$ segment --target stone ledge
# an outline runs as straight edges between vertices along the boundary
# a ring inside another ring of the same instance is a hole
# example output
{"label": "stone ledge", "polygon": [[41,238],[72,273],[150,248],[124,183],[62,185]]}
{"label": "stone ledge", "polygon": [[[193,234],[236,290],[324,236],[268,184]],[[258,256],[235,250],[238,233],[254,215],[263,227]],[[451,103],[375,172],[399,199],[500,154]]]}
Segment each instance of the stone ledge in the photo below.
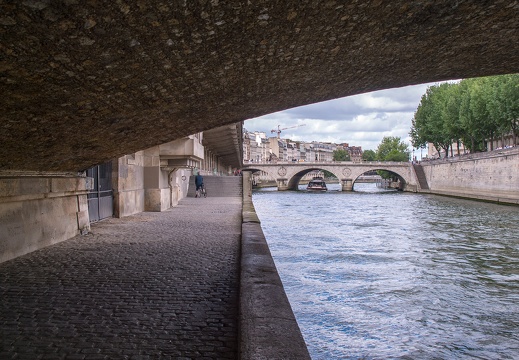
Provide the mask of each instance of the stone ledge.
{"label": "stone ledge", "polygon": [[488,202],[492,202],[500,204],[511,205],[519,205],[519,198],[508,197],[504,196],[495,195],[475,194],[464,192],[437,190],[421,190],[418,192],[423,193],[444,196],[460,198]]}
{"label": "stone ledge", "polygon": [[287,297],[259,223],[243,223],[242,228],[242,243],[240,285],[240,359],[311,359]]}
{"label": "stone ledge", "polygon": [[50,198],[55,198],[71,196],[86,195],[93,184],[92,179],[83,177],[21,177],[19,178],[0,178],[0,203],[17,202],[23,201],[40,200]]}
{"label": "stone ledge", "polygon": [[240,281],[240,359],[244,360],[255,359],[294,359],[301,360],[310,359],[309,353],[285,292],[252,202],[251,193],[251,184],[247,173],[243,179],[243,196],[242,239]]}

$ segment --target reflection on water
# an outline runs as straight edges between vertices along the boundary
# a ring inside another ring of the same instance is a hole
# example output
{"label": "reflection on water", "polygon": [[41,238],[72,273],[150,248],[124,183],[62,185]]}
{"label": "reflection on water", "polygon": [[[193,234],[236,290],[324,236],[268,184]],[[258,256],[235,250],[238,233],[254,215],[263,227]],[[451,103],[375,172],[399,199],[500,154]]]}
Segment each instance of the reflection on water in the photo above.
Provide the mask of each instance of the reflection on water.
{"label": "reflection on water", "polygon": [[373,184],[356,184],[354,193],[338,192],[339,185],[330,184],[328,193],[284,192],[262,190],[254,192],[253,201],[282,280],[313,359],[450,359],[467,358],[496,359],[517,358],[519,350],[519,208],[450,198],[380,190]]}

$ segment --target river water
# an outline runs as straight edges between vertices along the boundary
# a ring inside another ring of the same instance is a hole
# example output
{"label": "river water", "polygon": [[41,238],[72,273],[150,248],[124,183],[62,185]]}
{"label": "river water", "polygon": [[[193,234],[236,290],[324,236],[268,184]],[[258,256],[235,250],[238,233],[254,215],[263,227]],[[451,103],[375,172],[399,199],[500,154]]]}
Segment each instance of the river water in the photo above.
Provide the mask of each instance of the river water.
{"label": "river water", "polygon": [[331,184],[327,193],[278,192],[273,188],[254,191],[253,201],[272,254],[298,322],[313,359],[519,359],[519,208],[445,197],[380,190],[373,184],[356,184],[353,193],[338,191],[339,185]]}

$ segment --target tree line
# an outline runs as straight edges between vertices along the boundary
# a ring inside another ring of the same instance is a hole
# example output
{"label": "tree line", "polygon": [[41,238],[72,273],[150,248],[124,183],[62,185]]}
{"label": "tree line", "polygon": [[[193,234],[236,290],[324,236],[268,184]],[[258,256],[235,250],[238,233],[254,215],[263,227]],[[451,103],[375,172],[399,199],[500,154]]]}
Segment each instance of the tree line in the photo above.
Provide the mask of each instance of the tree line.
{"label": "tree line", "polygon": [[[365,161],[396,161],[400,162],[409,160],[409,153],[408,146],[398,137],[385,136],[378,146],[376,151],[368,150],[363,151],[362,158]],[[350,155],[345,149],[338,149],[333,152],[333,161],[350,161]]]}
{"label": "tree line", "polygon": [[493,141],[512,134],[513,146],[517,145],[517,138],[519,134],[519,74],[507,75],[468,79],[456,83],[445,83],[429,87],[423,96],[412,120],[412,127],[410,132],[411,142],[415,148],[423,148],[428,143],[432,143],[438,150],[443,149],[448,157],[449,151],[454,154],[453,144],[455,144],[458,156],[461,143],[471,152],[493,150]]}
{"label": "tree line", "polygon": [[[378,146],[376,151],[368,150],[363,151],[362,160],[367,161],[398,161],[396,162],[408,161],[410,153],[407,145],[399,137],[385,136]],[[338,149],[333,152],[333,161],[350,161],[350,156],[347,150],[342,149]]]}

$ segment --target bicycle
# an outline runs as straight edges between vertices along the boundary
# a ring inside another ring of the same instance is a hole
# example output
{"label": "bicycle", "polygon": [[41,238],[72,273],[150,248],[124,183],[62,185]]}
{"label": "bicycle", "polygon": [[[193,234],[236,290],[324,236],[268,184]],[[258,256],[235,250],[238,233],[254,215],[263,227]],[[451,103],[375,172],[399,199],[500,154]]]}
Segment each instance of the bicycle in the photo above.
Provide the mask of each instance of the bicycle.
{"label": "bicycle", "polygon": [[202,197],[206,198],[207,197],[207,193],[204,185],[203,184],[196,190],[195,194],[195,198],[204,196]]}

